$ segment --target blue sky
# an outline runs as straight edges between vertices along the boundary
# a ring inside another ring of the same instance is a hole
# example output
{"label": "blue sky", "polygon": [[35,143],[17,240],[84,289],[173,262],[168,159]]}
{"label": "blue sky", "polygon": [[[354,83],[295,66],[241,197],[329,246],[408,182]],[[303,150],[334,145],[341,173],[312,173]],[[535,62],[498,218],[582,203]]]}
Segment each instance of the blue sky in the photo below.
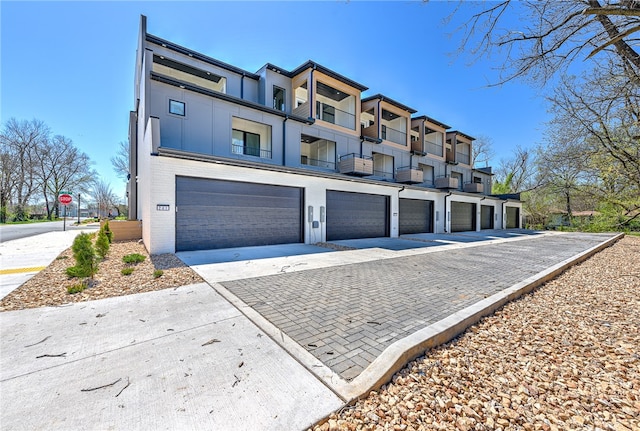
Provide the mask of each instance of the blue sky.
{"label": "blue sky", "polygon": [[135,54],[140,14],[146,14],[150,33],[250,71],[255,71],[268,62],[290,70],[311,59],[368,87],[363,96],[381,93],[417,110],[417,115],[428,115],[472,136],[491,136],[496,155],[491,163],[495,166],[518,144],[528,148],[541,141],[545,121],[549,120],[544,101],[534,90],[519,82],[488,88],[487,84],[496,80],[498,63],[483,61],[471,64],[469,55],[455,55],[461,34],[455,30],[474,9],[468,4],[447,24],[444,20],[456,6],[457,2],[164,2],[22,2],[1,1],[0,5],[1,23],[1,94],[0,119],[3,125],[9,118],[42,120],[57,134],[67,136],[95,162],[94,168],[118,195],[124,195],[125,184],[115,176],[110,162],[119,142],[127,140],[128,112],[133,109],[133,83]]}

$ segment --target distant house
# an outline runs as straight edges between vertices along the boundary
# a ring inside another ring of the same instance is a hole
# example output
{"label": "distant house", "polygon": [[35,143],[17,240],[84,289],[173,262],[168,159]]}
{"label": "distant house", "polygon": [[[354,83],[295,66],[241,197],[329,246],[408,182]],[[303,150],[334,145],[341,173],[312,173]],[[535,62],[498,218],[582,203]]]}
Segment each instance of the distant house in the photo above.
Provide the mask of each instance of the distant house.
{"label": "distant house", "polygon": [[[521,227],[521,201],[491,195],[491,168],[473,169],[471,156],[474,138],[426,115],[416,116],[416,110],[382,94],[362,96],[369,88],[312,60],[290,70],[268,63],[255,72],[247,71],[146,32],[146,17],[141,17],[135,75],[134,109],[130,114],[131,179],[128,186],[130,217],[142,221],[144,243],[151,253],[289,243],[311,243],[351,238],[390,237],[423,232],[440,233]],[[420,81],[409,85],[426,85]]]}
{"label": "distant house", "polygon": [[[572,221],[569,217],[567,211],[563,210],[553,210],[549,216],[549,222],[547,223],[547,227],[556,228],[562,226],[572,226]],[[597,216],[601,214],[596,211],[577,211],[572,213],[572,218],[574,222],[585,223]]]}

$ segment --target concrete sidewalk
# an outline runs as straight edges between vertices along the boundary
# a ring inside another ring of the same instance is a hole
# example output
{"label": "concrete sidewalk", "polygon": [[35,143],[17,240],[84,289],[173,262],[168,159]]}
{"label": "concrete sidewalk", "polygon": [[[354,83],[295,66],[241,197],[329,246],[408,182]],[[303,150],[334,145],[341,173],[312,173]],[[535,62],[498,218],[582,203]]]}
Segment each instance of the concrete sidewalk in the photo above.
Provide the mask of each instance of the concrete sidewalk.
{"label": "concrete sidewalk", "polygon": [[76,236],[82,232],[94,232],[99,227],[95,226],[81,229],[76,228],[63,231],[57,231],[40,234],[24,238],[1,242],[0,247],[0,300],[47,266],[62,252],[71,246]]}
{"label": "concrete sidewalk", "polygon": [[178,288],[70,305],[65,307],[34,309],[0,313],[1,345],[0,389],[2,430],[43,429],[131,429],[150,430],[177,429],[266,430],[301,430],[342,405],[342,401],[236,309],[204,283]]}

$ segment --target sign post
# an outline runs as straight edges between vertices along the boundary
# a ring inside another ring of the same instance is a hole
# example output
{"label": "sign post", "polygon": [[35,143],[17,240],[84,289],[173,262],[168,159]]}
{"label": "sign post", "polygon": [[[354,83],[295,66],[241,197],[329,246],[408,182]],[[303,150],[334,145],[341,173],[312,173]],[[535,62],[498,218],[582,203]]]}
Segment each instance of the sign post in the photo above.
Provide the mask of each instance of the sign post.
{"label": "sign post", "polygon": [[68,205],[72,202],[72,195],[66,192],[61,192],[58,197],[59,202],[64,206],[63,225],[63,231],[66,231],[66,209]]}

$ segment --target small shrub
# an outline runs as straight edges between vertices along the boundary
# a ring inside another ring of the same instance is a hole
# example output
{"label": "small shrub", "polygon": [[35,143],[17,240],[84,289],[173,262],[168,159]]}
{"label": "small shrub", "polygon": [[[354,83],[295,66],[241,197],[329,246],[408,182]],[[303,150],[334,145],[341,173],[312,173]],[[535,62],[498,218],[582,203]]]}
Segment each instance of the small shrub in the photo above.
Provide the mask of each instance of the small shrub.
{"label": "small shrub", "polygon": [[91,235],[84,233],[80,233],[75,239],[72,246],[72,250],[76,263],[75,267],[70,267],[66,269],[67,274],[73,277],[92,277],[97,271],[97,265],[95,251],[91,241]]}
{"label": "small shrub", "polygon": [[100,232],[104,232],[104,233],[107,237],[109,243],[112,243],[113,239],[113,233],[110,229],[109,223],[108,221],[104,221],[106,222],[101,226],[100,231]]}
{"label": "small shrub", "polygon": [[103,259],[105,258],[109,250],[110,246],[110,242],[107,235],[105,231],[101,229],[98,234],[95,245],[96,251],[99,257]]}
{"label": "small shrub", "polygon": [[126,267],[128,268],[124,268],[121,270],[121,274],[127,276],[132,274],[134,270],[134,268],[130,267]]}
{"label": "small shrub", "polygon": [[134,254],[130,254],[123,256],[123,262],[129,264],[136,264],[142,262],[146,259],[146,256],[144,256],[138,253],[132,253]]}
{"label": "small shrub", "polygon": [[55,259],[58,260],[63,260],[68,258],[68,256],[64,255],[60,255],[62,256],[59,256]]}
{"label": "small shrub", "polygon": [[68,294],[75,294],[84,291],[87,287],[87,283],[83,281],[83,282],[69,286],[67,289]]}
{"label": "small shrub", "polygon": [[163,274],[163,270],[158,270],[160,269],[153,271],[153,276],[154,278],[158,278],[162,276]]}

